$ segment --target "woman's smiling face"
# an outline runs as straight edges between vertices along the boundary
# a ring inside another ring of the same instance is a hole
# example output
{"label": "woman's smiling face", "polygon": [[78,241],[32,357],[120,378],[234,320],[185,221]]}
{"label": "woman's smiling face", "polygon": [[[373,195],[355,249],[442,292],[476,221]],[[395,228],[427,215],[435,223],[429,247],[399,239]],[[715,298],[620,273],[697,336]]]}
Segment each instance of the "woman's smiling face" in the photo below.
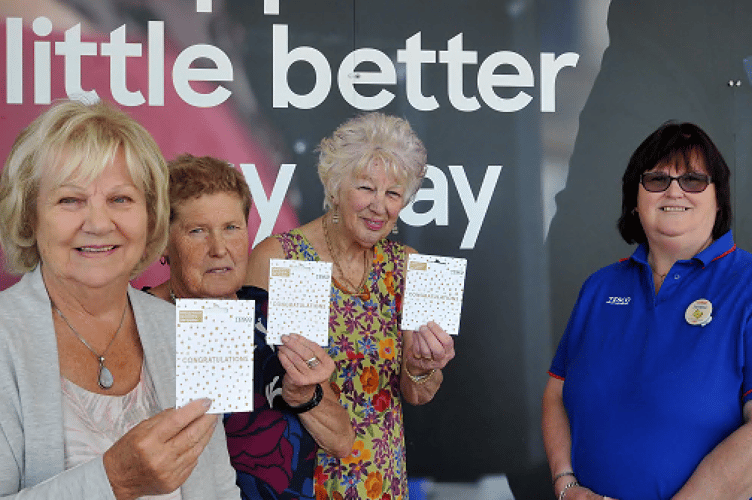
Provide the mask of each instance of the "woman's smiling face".
{"label": "woman's smiling face", "polygon": [[363,171],[342,181],[335,203],[338,208],[344,227],[354,241],[364,247],[372,247],[375,243],[389,234],[397,221],[400,212],[405,204],[405,189],[403,184],[391,174],[382,165],[374,165]]}
{"label": "woman's smiling face", "polygon": [[[668,238],[677,241],[685,248],[696,248],[699,252],[712,238],[712,233],[718,210],[715,186],[712,182],[700,193],[685,192],[679,185],[678,181],[672,180],[668,188],[661,192],[649,192],[640,184],[638,188],[637,211],[643,228],[651,248]],[[690,171],[708,175],[705,163],[701,155],[691,154],[688,166],[671,162],[661,163],[647,172],[661,172],[675,177]]]}
{"label": "woman's smiling face", "polygon": [[45,277],[85,287],[96,288],[111,284],[118,280],[126,282],[144,255],[148,233],[148,219],[145,195],[131,177],[121,150],[99,176],[87,184],[74,179],[64,180],[60,186],[54,185],[52,172],[41,178],[36,203],[35,235]]}

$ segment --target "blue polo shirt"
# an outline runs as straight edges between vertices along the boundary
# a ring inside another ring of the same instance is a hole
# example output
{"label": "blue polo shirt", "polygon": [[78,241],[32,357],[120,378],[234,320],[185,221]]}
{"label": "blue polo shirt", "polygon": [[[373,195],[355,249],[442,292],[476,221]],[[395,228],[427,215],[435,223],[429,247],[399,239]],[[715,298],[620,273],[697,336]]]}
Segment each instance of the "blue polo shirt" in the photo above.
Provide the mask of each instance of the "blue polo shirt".
{"label": "blue polo shirt", "polygon": [[[564,403],[570,421],[573,469],[579,482],[597,493],[625,500],[668,499],[682,487],[705,455],[743,423],[742,405],[752,397],[752,255],[735,247],[730,231],[692,259],[675,262],[656,295],[651,271],[647,262],[647,246],[640,245],[630,258],[604,268],[590,276],[584,284],[550,368],[550,375],[564,380]],[[712,305],[712,320],[703,326],[690,324],[684,313],[698,299],[708,299]]]}

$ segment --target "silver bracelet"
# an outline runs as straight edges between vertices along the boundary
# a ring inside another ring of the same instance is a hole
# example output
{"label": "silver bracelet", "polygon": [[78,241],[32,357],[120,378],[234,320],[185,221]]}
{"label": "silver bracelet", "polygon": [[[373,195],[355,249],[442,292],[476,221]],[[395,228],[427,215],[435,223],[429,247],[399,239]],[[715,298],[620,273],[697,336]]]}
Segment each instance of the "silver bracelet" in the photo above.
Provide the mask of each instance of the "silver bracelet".
{"label": "silver bracelet", "polygon": [[563,477],[568,476],[575,476],[574,472],[572,470],[568,470],[557,474],[553,477],[552,482],[555,484],[557,480]]}
{"label": "silver bracelet", "polygon": [[560,493],[559,492],[558,500],[564,500],[566,493],[566,492],[569,488],[579,486],[579,484],[577,481],[573,481],[564,486],[564,487]]}

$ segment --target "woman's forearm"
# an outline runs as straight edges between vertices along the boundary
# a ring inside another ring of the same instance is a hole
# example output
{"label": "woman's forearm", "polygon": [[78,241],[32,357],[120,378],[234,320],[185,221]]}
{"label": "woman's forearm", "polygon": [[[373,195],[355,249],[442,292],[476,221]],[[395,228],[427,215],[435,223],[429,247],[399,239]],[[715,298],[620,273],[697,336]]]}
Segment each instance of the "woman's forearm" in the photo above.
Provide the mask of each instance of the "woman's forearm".
{"label": "woman's forearm", "polygon": [[324,395],[320,404],[311,410],[299,415],[301,422],[321,448],[329,454],[339,458],[344,458],[350,455],[354,444],[355,436],[347,411],[339,402],[330,387],[323,387],[329,384],[322,384]]}
{"label": "woman's forearm", "polygon": [[720,443],[702,460],[693,474],[677,494],[672,499],[677,500],[704,499],[710,498],[721,500],[749,499],[752,495],[752,423],[750,423],[750,415],[752,408],[749,402],[744,406],[746,423]]}
{"label": "woman's forearm", "polygon": [[552,479],[555,479],[554,490],[557,495],[566,482],[575,480],[575,476],[561,475],[568,472],[573,472],[571,460],[571,436],[568,417],[563,402],[563,381],[551,376],[545,389],[542,404],[542,430],[545,450],[547,455]]}

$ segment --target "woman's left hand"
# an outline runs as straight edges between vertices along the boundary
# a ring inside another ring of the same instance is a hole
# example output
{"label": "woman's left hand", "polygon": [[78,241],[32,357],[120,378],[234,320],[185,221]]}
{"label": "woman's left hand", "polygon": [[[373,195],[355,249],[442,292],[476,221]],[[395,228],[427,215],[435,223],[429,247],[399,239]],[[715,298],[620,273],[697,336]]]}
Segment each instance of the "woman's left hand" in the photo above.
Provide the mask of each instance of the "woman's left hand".
{"label": "woman's left hand", "polygon": [[421,371],[428,371],[438,369],[443,369],[450,360],[454,358],[455,354],[453,337],[447,333],[437,324],[431,321],[427,324],[422,326],[417,330],[405,334],[410,337],[405,344],[405,350],[404,355],[409,362],[409,366]]}
{"label": "woman's left hand", "polygon": [[286,373],[283,381],[282,396],[285,401],[292,406],[303,404],[312,398],[316,384],[324,384],[328,382],[335,367],[333,360],[322,347],[298,334],[282,335],[282,344],[278,348],[278,357]]}

